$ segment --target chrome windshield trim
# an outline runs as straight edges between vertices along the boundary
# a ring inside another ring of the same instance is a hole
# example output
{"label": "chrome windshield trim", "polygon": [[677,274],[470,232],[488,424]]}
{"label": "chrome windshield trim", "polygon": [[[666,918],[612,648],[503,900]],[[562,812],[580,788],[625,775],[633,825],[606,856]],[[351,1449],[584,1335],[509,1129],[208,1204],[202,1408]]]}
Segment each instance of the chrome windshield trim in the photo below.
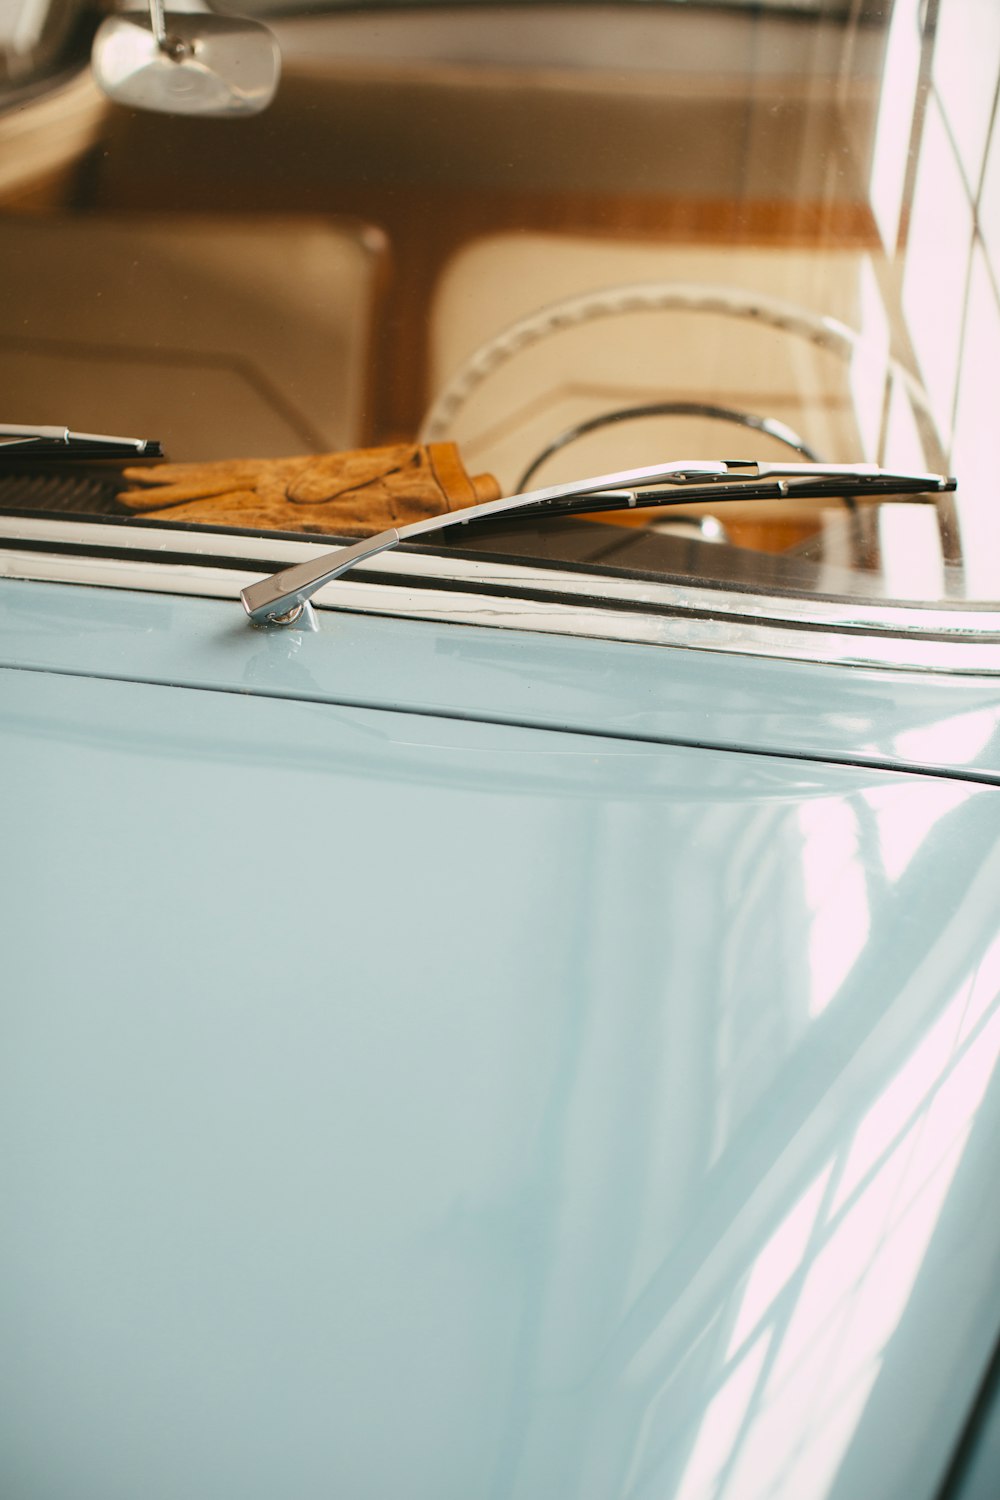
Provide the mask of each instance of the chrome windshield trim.
{"label": "chrome windshield trim", "polygon": [[[315,607],[535,631],[802,660],[925,671],[1000,675],[1000,608],[950,608],[744,593],[699,583],[650,582],[419,552],[380,555],[373,565],[359,565],[348,578],[325,585],[313,598]],[[0,518],[0,576],[232,600],[259,575],[261,562],[303,562],[329,552],[329,543],[255,537],[7,516]],[[145,555],[133,558],[75,551],[83,546]],[[557,596],[549,599],[518,598],[518,590]],[[371,583],[372,572],[391,581]],[[406,579],[420,579],[420,587],[407,587]]]}

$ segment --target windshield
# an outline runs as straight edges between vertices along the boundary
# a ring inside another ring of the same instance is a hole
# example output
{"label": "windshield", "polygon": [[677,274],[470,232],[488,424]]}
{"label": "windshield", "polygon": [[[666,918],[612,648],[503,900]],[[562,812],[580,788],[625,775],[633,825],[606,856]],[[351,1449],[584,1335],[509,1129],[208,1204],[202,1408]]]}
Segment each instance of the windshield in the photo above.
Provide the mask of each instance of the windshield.
{"label": "windshield", "polygon": [[[226,532],[280,532],[350,540],[454,506],[676,460],[856,463],[958,476],[955,493],[748,499],[575,516],[494,520],[427,537],[420,546],[605,575],[693,579],[760,590],[954,604],[1000,597],[1000,509],[997,504],[1000,241],[1000,9],[990,0],[821,0],[585,5],[304,5],[293,0],[242,0],[224,12],[268,23],[281,46],[281,80],[272,104],[253,118],[205,118],[135,109],[99,93],[87,61],[96,15],[16,1],[0,35],[8,84],[0,115],[0,421],[160,440],[168,468],[69,454],[56,464],[15,454],[0,463],[0,511]],[[31,65],[58,18],[61,52]]]}

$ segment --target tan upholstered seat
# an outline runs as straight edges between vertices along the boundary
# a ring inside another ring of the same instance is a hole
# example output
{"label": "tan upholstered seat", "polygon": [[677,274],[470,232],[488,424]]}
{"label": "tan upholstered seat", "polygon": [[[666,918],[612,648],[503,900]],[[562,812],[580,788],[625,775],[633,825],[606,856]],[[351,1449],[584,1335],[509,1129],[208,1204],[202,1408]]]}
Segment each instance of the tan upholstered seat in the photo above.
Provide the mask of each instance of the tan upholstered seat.
{"label": "tan upholstered seat", "polygon": [[175,460],[278,455],[359,447],[365,442],[370,360],[383,239],[365,224],[314,216],[121,216],[54,214],[0,217],[0,383],[3,420],[159,438]]}

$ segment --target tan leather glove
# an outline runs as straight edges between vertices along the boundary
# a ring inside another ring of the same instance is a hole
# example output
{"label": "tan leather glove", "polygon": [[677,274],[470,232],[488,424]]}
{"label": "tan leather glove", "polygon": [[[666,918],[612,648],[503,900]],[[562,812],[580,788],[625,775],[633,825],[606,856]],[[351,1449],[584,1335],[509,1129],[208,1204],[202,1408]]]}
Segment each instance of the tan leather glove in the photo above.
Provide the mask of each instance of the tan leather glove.
{"label": "tan leather glove", "polygon": [[499,497],[500,489],[491,475],[469,477],[454,443],[408,444],[303,457],[169,464],[124,470],[134,487],[118,494],[118,500],[149,518],[258,529],[330,533],[349,536],[362,536]]}

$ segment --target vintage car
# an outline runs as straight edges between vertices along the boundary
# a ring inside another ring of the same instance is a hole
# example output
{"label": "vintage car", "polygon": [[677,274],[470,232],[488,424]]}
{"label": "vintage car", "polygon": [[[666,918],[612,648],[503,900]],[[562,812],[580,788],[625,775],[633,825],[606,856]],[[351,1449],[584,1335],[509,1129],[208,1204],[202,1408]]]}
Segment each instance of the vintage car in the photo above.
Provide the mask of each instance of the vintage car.
{"label": "vintage car", "polygon": [[991,1500],[1000,1493],[1000,613],[1000,112],[1000,9],[992,0],[460,5],[243,0],[233,10],[97,14],[70,0],[0,11],[0,419],[0,763],[4,860],[0,1013],[0,1495],[9,1500]]}

